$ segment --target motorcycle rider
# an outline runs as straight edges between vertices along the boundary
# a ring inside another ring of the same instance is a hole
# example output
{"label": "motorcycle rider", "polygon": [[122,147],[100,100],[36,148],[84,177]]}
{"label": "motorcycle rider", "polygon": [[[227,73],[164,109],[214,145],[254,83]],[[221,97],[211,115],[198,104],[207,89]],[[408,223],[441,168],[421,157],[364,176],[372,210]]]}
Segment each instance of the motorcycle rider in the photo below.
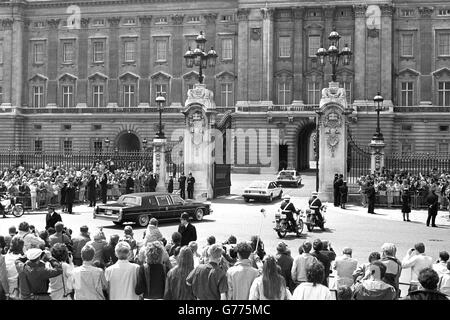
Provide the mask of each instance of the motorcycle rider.
{"label": "motorcycle rider", "polygon": [[289,195],[285,195],[283,198],[283,200],[280,207],[281,210],[286,211],[286,216],[287,220],[295,230],[297,225],[293,215],[296,210],[294,205],[291,201],[290,203],[290,197]]}
{"label": "motorcycle rider", "polygon": [[323,223],[323,218],[321,213],[320,210],[322,206],[321,200],[318,197],[318,192],[314,191],[313,193],[312,191],[312,196],[309,200],[308,202],[309,204],[309,208],[314,211],[319,220],[320,223]]}

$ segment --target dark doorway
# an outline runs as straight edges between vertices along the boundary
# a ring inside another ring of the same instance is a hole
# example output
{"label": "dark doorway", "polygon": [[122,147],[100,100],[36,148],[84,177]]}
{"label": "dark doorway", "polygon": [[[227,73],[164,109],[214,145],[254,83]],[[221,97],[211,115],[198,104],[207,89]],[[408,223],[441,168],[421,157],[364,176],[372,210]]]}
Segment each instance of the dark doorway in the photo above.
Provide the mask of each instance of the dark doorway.
{"label": "dark doorway", "polygon": [[315,161],[313,151],[311,155],[312,148],[311,143],[311,136],[314,131],[316,126],[314,122],[309,122],[302,127],[298,134],[297,149],[297,171],[301,171],[310,169],[310,162],[313,158]]}
{"label": "dark doorway", "polygon": [[288,160],[288,145],[284,144],[285,145],[279,145],[279,171],[287,168]]}
{"label": "dark doorway", "polygon": [[129,152],[138,151],[140,150],[140,142],[138,137],[133,133],[129,132],[125,132],[119,136],[117,143],[117,147],[119,151]]}

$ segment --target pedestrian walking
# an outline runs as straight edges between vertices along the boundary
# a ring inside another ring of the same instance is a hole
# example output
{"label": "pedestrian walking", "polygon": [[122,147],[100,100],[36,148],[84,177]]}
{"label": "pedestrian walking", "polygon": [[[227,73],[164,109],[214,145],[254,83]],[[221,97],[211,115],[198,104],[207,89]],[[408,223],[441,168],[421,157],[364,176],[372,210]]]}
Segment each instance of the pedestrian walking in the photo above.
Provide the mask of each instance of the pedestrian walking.
{"label": "pedestrian walking", "polygon": [[180,233],[182,237],[181,242],[181,246],[184,246],[189,244],[189,242],[198,240],[197,239],[197,235],[195,226],[192,225],[189,221],[189,214],[185,212],[183,212],[180,219],[181,222],[179,226],[178,231]]}
{"label": "pedestrian walking", "polygon": [[187,179],[187,183],[188,199],[193,199],[194,197],[194,190],[195,178],[193,177],[191,172],[190,171]]}
{"label": "pedestrian walking", "polygon": [[134,179],[132,178],[131,173],[128,173],[128,176],[126,180],[126,194],[129,194],[134,192]]}
{"label": "pedestrian walking", "polygon": [[67,212],[68,214],[72,214],[73,212],[73,205],[75,198],[75,188],[73,184],[73,182],[69,182],[68,186],[66,190],[66,200]]}
{"label": "pedestrian walking", "polygon": [[402,206],[403,221],[407,221],[410,222],[409,215],[409,214],[411,211],[411,197],[410,193],[409,188],[408,186],[404,186],[401,192]]}
{"label": "pedestrian walking", "polygon": [[96,184],[97,184],[96,180],[95,175],[92,174],[87,184],[87,194],[89,202],[90,202],[89,207],[95,207],[96,203],[96,196],[97,198],[96,189]]}
{"label": "pedestrian walking", "polygon": [[334,175],[333,184],[333,194],[334,206],[337,207],[339,202],[338,197],[339,199],[339,185],[338,187],[337,182],[339,178],[338,174],[337,173]]}
{"label": "pedestrian walking", "polygon": [[168,193],[173,193],[173,188],[174,188],[173,184],[174,180],[173,182],[173,178],[171,175],[169,178],[168,185],[167,189]]}
{"label": "pedestrian walking", "polygon": [[372,214],[376,213],[374,212],[375,202],[375,198],[376,194],[373,181],[372,181],[368,183],[367,193],[368,207],[368,213]]}
{"label": "pedestrian walking", "polygon": [[186,175],[185,177],[184,172],[182,172],[178,180],[179,184],[179,186],[180,194],[181,198],[185,199],[185,191]]}
{"label": "pedestrian walking", "polygon": [[102,203],[105,204],[107,203],[107,191],[108,179],[106,173],[104,173],[100,182],[101,195]]}
{"label": "pedestrian walking", "polygon": [[348,190],[347,181],[343,181],[343,184],[339,187],[340,197],[340,205],[342,209],[345,209],[345,206],[347,202],[348,194]]}
{"label": "pedestrian walking", "polygon": [[429,226],[431,220],[431,226],[433,227],[437,227],[435,223],[435,221],[438,211],[439,204],[438,201],[438,197],[435,193],[435,189],[431,189],[430,193],[429,194],[426,199],[426,202],[428,206],[428,215],[426,223],[427,226]]}

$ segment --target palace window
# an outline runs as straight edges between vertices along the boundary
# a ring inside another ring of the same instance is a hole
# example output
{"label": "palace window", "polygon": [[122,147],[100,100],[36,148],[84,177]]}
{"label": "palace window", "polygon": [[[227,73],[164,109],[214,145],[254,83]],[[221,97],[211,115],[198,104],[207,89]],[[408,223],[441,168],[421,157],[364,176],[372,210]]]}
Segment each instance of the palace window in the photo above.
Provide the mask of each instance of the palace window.
{"label": "palace window", "polygon": [[437,15],[438,16],[450,16],[450,9],[439,9]]}
{"label": "palace window", "polygon": [[343,83],[343,87],[346,93],[346,99],[349,104],[352,102],[352,82],[350,81],[344,81]]}
{"label": "palace window", "polygon": [[166,100],[166,104],[167,102],[167,84],[156,84],[156,96],[163,96]]}
{"label": "palace window", "polygon": [[308,56],[311,57],[316,57],[317,50],[320,48],[320,36],[318,35],[310,35],[308,38]]}
{"label": "palace window", "polygon": [[449,144],[444,142],[443,143],[439,143],[438,146],[438,151],[439,153],[443,153],[445,154],[449,153]]}
{"label": "palace window", "polygon": [[102,140],[95,140],[94,139],[93,144],[94,153],[101,153],[102,151]]}
{"label": "palace window", "polygon": [[125,62],[134,62],[136,59],[136,42],[134,41],[125,41],[124,44],[124,58]]}
{"label": "palace window", "polygon": [[439,127],[439,131],[442,132],[448,132],[449,130],[449,125],[440,125]]}
{"label": "palace window", "polygon": [[124,23],[122,24],[127,25],[135,25],[136,23],[136,19],[134,18],[125,18]]}
{"label": "palace window", "polygon": [[94,19],[93,26],[104,26],[105,24],[105,19],[96,19],[95,21]]}
{"label": "palace window", "polygon": [[155,24],[167,24],[167,17],[157,17],[155,20]]}
{"label": "palace window", "polygon": [[279,83],[278,84],[278,104],[283,105],[290,104],[291,102],[291,96],[290,83],[288,82],[281,82]]}
{"label": "palace window", "polygon": [[62,144],[63,148],[63,152],[66,153],[71,153],[72,151],[72,140],[68,139],[64,139]]}
{"label": "palace window", "polygon": [[401,131],[409,132],[412,131],[412,124],[402,124],[401,127]]}
{"label": "palace window", "polygon": [[95,108],[99,108],[104,106],[104,86],[102,85],[93,85],[92,87],[93,103],[93,107]]}
{"label": "palace window", "polygon": [[412,145],[409,143],[402,143],[401,148],[402,155],[403,154],[407,154],[412,152]]}
{"label": "palace window", "polygon": [[34,22],[34,24],[33,24],[35,28],[44,28],[45,24],[43,21],[36,21],[38,22]]}
{"label": "palace window", "polygon": [[225,22],[232,21],[232,15],[222,15],[220,21]]}
{"label": "palace window", "polygon": [[34,149],[35,153],[41,153],[43,150],[43,144],[41,139],[36,139],[32,142],[34,142]]}
{"label": "palace window", "polygon": [[33,60],[35,64],[39,64],[44,63],[44,52],[45,46],[43,42],[38,42],[33,44],[33,55],[34,59]]}
{"label": "palace window", "polygon": [[414,86],[413,82],[402,82],[401,85],[401,99],[400,104],[403,106],[412,106],[413,104],[413,90]]}
{"label": "palace window", "polygon": [[99,63],[104,62],[105,44],[105,42],[103,41],[94,41],[93,44],[93,62],[95,63]]}
{"label": "palace window", "polygon": [[438,84],[438,105],[441,106],[450,106],[450,81],[439,81]]}
{"label": "palace window", "polygon": [[123,106],[128,108],[136,106],[135,105],[135,85],[133,84],[127,84],[123,86],[123,98],[124,96]]}
{"label": "palace window", "polygon": [[318,104],[320,100],[320,86],[318,82],[309,82],[307,86],[308,98],[308,104]]}
{"label": "palace window", "polygon": [[411,34],[402,34],[401,37],[401,56],[412,57],[413,55],[413,35]]}
{"label": "palace window", "polygon": [[166,61],[167,59],[167,41],[166,39],[162,39],[160,40],[156,40],[156,61]]}
{"label": "palace window", "polygon": [[400,16],[403,17],[410,17],[414,16],[414,9],[401,9],[400,12]]}
{"label": "palace window", "polygon": [[32,101],[32,106],[35,108],[39,108],[43,107],[44,103],[44,86],[40,85],[36,86],[33,86],[32,89],[32,96],[33,94]]}
{"label": "palace window", "polygon": [[72,42],[63,42],[62,48],[63,54],[63,63],[69,63],[73,62],[74,56],[74,43]]}
{"label": "palace window", "polygon": [[233,96],[233,84],[231,83],[221,83],[220,87],[221,89],[221,106],[224,107],[229,107],[234,105]]}
{"label": "palace window", "polygon": [[439,33],[438,36],[438,55],[441,56],[450,56],[450,33]]}
{"label": "palace window", "polygon": [[192,23],[196,23],[200,22],[200,16],[191,16],[188,18],[188,22]]}
{"label": "palace window", "polygon": [[282,58],[289,58],[291,55],[291,37],[289,36],[280,36],[279,39],[279,57]]}
{"label": "palace window", "polygon": [[62,107],[65,108],[72,108],[74,103],[74,86],[72,85],[63,85],[62,88]]}
{"label": "palace window", "polygon": [[224,40],[223,38],[221,42],[222,46],[222,60],[232,60],[233,58],[233,40],[230,38],[225,38]]}

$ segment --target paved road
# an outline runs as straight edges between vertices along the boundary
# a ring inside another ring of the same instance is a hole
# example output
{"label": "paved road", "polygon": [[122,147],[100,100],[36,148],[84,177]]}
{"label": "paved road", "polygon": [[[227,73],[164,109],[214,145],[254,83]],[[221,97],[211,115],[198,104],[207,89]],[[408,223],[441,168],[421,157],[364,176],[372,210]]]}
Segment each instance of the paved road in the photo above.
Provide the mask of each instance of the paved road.
{"label": "paved road", "polygon": [[[326,231],[315,230],[311,233],[305,230],[300,238],[288,235],[284,240],[292,250],[293,256],[297,255],[297,250],[300,244],[306,240],[312,241],[317,238],[329,240],[338,255],[346,245],[353,248],[354,256],[360,263],[365,263],[371,251],[379,251],[381,246],[385,242],[394,242],[397,246],[399,259],[403,257],[408,249],[412,247],[414,243],[421,241],[425,243],[427,253],[436,259],[439,251],[444,250],[450,251],[450,223],[445,215],[441,211],[437,221],[441,228],[427,228],[424,224],[426,213],[422,211],[413,211],[411,215],[413,222],[402,222],[399,210],[376,210],[378,215],[369,215],[364,208],[351,206],[346,210],[330,206],[327,215]],[[232,234],[236,236],[238,240],[249,240],[251,236],[259,234],[261,227],[261,237],[268,253],[275,253],[275,247],[280,240],[272,229],[274,225],[274,214],[279,205],[279,199],[272,204],[252,202],[246,204],[239,195],[232,195],[228,197],[214,200],[212,206],[214,213],[210,216],[206,216],[203,222],[195,223],[200,248],[206,244],[206,238],[211,235],[215,236],[218,242],[223,242]],[[123,234],[122,227],[115,226],[110,222],[92,219],[92,209],[84,205],[74,207],[74,215],[63,214],[63,222],[75,231],[83,224],[87,224],[92,232],[97,227],[103,227],[107,237],[113,234]],[[12,218],[0,219],[0,235],[7,234],[8,227],[12,225],[18,225],[21,221],[26,220],[40,231],[45,227],[45,213],[26,214],[21,218]],[[310,192],[304,187],[299,189],[289,191],[297,207],[304,207]],[[172,233],[177,230],[178,224],[173,222],[160,224],[161,233],[169,240]],[[248,175],[234,175],[233,190],[237,190],[239,185],[245,185],[248,181]],[[144,229],[133,225],[136,239],[142,239]],[[410,273],[407,269],[402,275],[401,281],[408,281]],[[260,212],[260,208],[265,208],[267,213],[265,219]],[[262,179],[257,176],[253,178]]]}

